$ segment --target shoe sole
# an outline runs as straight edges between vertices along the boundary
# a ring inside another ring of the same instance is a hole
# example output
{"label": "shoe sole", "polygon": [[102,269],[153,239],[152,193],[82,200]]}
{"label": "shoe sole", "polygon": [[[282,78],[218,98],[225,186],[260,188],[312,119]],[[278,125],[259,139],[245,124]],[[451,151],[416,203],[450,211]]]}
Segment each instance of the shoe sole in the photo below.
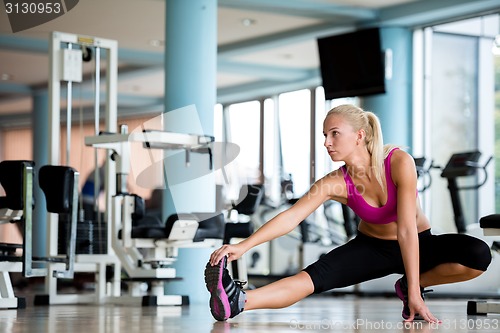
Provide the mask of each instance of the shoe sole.
{"label": "shoe sole", "polygon": [[211,295],[209,304],[211,312],[214,318],[219,321],[224,321],[228,319],[231,313],[229,300],[222,283],[222,278],[224,267],[225,257],[216,265],[211,267],[210,263],[207,264],[204,273],[206,286]]}

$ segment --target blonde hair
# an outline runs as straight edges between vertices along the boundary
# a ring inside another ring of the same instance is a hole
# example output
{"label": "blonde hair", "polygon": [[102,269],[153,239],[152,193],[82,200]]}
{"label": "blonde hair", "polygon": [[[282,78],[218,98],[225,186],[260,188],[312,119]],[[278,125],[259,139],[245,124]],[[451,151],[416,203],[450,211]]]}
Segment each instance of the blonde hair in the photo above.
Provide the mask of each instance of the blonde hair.
{"label": "blonde hair", "polygon": [[353,128],[356,131],[363,129],[365,133],[365,143],[371,158],[371,167],[373,168],[376,179],[383,189],[383,179],[385,175],[384,164],[384,160],[395,145],[383,145],[383,137],[379,118],[373,113],[351,104],[344,104],[335,107],[328,112],[325,118],[331,115],[338,115],[343,117]]}

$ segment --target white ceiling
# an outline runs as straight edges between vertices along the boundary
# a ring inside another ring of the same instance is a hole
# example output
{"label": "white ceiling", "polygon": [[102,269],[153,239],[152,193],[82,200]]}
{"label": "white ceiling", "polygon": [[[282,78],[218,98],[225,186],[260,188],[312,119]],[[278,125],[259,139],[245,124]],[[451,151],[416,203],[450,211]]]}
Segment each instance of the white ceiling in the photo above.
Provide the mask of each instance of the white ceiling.
{"label": "white ceiling", "polygon": [[[219,102],[232,102],[256,97],[265,92],[270,93],[321,83],[316,45],[316,38],[352,30],[357,27],[371,25],[387,26],[392,25],[415,27],[500,11],[500,0],[225,0],[218,0],[218,68],[217,85]],[[80,0],[74,8],[62,16],[46,23],[24,31],[13,33],[5,11],[0,10],[0,128],[29,122],[31,110],[31,95],[35,89],[46,89],[48,82],[48,41],[52,30],[118,40],[120,61],[118,89],[120,113],[135,112],[139,109],[161,109],[163,101],[164,74],[163,65],[163,45],[154,46],[154,41],[164,41],[165,0]],[[254,23],[248,26],[243,24],[246,19]],[[90,100],[81,104],[91,104]]]}

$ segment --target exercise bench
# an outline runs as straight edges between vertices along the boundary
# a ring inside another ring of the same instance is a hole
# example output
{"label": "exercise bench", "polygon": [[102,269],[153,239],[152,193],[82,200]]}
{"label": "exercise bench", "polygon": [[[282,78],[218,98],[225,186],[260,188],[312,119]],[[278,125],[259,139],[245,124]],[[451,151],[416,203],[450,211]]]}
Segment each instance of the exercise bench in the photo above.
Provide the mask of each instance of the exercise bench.
{"label": "exercise bench", "polygon": [[[468,301],[467,306],[467,315],[479,315],[496,314],[500,314],[500,302],[484,301]],[[480,220],[480,226],[483,230],[484,236],[500,236],[500,214],[492,214],[482,217]],[[493,242],[492,248],[496,248],[498,250],[499,246],[498,242]]]}
{"label": "exercise bench", "polygon": [[[53,278],[73,278],[74,270],[78,200],[78,183],[79,173],[71,167],[46,165],[41,167],[39,171],[38,182],[45,196],[47,212],[58,214],[58,216],[67,216],[66,221],[70,224],[69,229],[66,254],[44,257],[33,257],[33,225],[32,212],[35,204],[33,190],[35,181],[34,170],[34,162],[21,160],[0,161],[0,183],[4,189],[6,195],[0,198],[0,223],[19,223],[23,240],[22,244],[0,244],[1,255],[0,260],[0,308],[25,308],[25,300],[15,297],[9,272],[22,272],[23,276],[27,278],[38,276],[48,276],[48,269],[44,266],[50,263],[62,263],[65,268],[52,271]],[[22,249],[22,255],[17,254],[18,249]]]}

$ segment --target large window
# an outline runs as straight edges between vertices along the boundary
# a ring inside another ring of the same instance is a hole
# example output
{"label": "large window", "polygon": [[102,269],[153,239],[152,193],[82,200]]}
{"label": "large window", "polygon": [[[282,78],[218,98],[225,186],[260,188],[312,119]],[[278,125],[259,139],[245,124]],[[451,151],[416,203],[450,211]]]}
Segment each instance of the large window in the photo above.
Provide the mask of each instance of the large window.
{"label": "large window", "polygon": [[259,182],[260,175],[259,166],[260,132],[260,102],[256,101],[251,101],[245,103],[233,104],[228,107],[226,114],[227,117],[226,122],[228,124],[227,137],[227,141],[238,145],[240,149],[239,155],[234,162],[234,165],[237,170],[237,178],[233,178],[233,181],[242,184],[254,184]]}
{"label": "large window", "polygon": [[[446,165],[452,154],[479,150],[482,154],[479,164],[484,164],[493,153],[493,56],[491,50],[492,39],[498,30],[498,16],[493,16],[478,18],[427,28],[425,35],[425,56],[424,60],[426,65],[424,96],[425,103],[423,139],[427,158],[433,160],[434,164],[442,167]],[[433,178],[429,203],[431,225],[436,232],[456,232],[455,217],[447,179],[441,177],[439,172],[431,170]],[[493,211],[493,190],[492,181],[478,189],[458,190],[459,196],[458,203],[463,211],[463,217],[468,229],[478,221],[479,217]],[[476,176],[461,176],[456,178],[459,188],[473,186],[482,182],[484,175],[479,169]]]}
{"label": "large window", "polygon": [[280,134],[283,174],[292,178],[294,186],[294,197],[300,197],[310,188],[310,165],[311,161],[310,154],[310,121],[311,115],[310,90],[302,90],[279,95],[279,116]]}
{"label": "large window", "polygon": [[277,104],[275,99],[266,99],[264,102],[264,137],[263,166],[266,198],[267,198],[269,205],[276,206],[282,202],[281,173],[280,160],[280,156],[278,119]]}
{"label": "large window", "polygon": [[[433,111],[430,115],[431,121],[430,133],[432,150],[431,157],[438,165],[445,166],[452,154],[477,149],[477,92],[476,88],[477,66],[477,40],[473,37],[434,32],[432,46],[432,62],[431,107]],[[441,221],[441,228],[450,231],[456,230],[453,224],[453,213],[449,191],[445,179],[440,179],[433,184],[433,196],[442,203],[433,206],[432,221]],[[468,202],[467,206],[463,204],[465,221],[476,221],[477,201],[477,194],[473,191],[460,191],[461,202]],[[469,181],[468,177],[458,179],[459,182]],[[444,225],[444,221],[448,221],[448,225]]]}

